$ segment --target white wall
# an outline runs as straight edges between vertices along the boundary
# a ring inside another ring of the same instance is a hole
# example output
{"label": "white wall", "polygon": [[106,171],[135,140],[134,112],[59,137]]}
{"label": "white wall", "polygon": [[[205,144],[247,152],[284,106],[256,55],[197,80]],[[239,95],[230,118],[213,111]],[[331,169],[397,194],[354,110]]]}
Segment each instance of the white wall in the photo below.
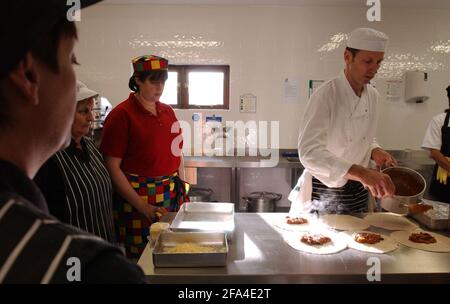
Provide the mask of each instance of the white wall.
{"label": "white wall", "polygon": [[[172,63],[203,64],[230,64],[231,70],[230,111],[202,111],[208,115],[213,113],[223,115],[226,120],[280,120],[280,148],[296,148],[299,124],[308,95],[307,86],[309,79],[327,79],[339,73],[343,66],[343,46],[332,52],[317,52],[336,33],[347,33],[357,26],[374,27],[387,33],[391,39],[387,55],[401,54],[408,55],[407,59],[397,58],[386,60],[394,64],[393,70],[384,72],[375,82],[383,98],[377,138],[386,149],[419,149],[428,122],[432,116],[442,111],[447,106],[444,88],[450,84],[450,53],[440,54],[432,52],[428,47],[437,40],[450,41],[450,9],[426,10],[395,8],[382,8],[382,22],[367,22],[365,9],[357,8],[282,6],[212,6],[98,5],[83,11],[79,24],[80,40],[76,50],[77,56],[82,65],[78,70],[78,78],[107,97],[115,106],[128,96],[128,81],[131,71],[130,59],[136,56],[151,53],[168,57]],[[402,101],[393,103],[385,100],[386,80],[402,72],[401,64],[410,68],[416,63],[424,63],[430,73],[430,99],[424,104],[407,104]],[[155,42],[192,40],[194,36],[196,40],[220,42],[218,47],[170,48],[166,46],[158,46]],[[286,103],[283,99],[283,82],[286,77],[298,77],[300,95],[297,103]],[[240,114],[238,107],[239,96],[245,93],[258,95],[257,114]],[[177,110],[179,119],[190,121],[193,112],[189,110]],[[150,45],[135,45],[137,40],[150,42]]]}

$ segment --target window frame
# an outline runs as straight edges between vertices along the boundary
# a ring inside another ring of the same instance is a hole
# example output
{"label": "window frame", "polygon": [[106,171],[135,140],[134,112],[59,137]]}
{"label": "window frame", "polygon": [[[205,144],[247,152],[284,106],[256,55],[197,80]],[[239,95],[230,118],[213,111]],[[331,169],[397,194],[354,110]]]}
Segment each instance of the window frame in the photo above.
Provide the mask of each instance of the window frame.
{"label": "window frame", "polygon": [[[230,66],[228,65],[168,65],[169,72],[174,71],[178,72],[177,97],[177,105],[170,105],[175,109],[218,109],[229,110],[229,100]],[[208,106],[202,105],[193,105],[189,104],[189,92],[188,73],[193,71],[218,72],[224,72],[223,95],[223,105],[212,105]]]}

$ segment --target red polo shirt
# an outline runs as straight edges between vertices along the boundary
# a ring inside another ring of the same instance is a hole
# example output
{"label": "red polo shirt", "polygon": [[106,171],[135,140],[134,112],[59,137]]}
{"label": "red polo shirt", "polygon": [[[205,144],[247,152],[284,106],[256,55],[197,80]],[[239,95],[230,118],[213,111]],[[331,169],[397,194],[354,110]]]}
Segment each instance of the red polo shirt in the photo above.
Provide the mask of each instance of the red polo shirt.
{"label": "red polo shirt", "polygon": [[172,174],[178,170],[180,163],[180,157],[171,152],[172,143],[181,150],[183,144],[181,130],[177,133],[171,133],[172,124],[179,124],[174,112],[170,106],[159,102],[156,103],[157,116],[155,116],[144,108],[135,97],[134,93],[131,93],[128,99],[121,103],[111,111],[106,120],[102,133],[102,138],[100,150],[104,155],[116,157],[122,159],[121,169],[125,172],[150,177],[168,175]]}

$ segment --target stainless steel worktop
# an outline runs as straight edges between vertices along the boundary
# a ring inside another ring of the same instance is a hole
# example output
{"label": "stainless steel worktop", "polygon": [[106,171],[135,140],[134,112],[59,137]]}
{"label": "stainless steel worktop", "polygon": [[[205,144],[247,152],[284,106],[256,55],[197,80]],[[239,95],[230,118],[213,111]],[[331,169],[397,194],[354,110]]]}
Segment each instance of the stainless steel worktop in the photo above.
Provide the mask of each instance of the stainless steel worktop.
{"label": "stainless steel worktop", "polygon": [[232,156],[225,156],[221,157],[217,156],[184,156],[184,163],[185,167],[198,168],[210,167],[217,168],[232,168],[236,167],[236,157]]}
{"label": "stainless steel worktop", "polygon": [[270,160],[266,157],[254,156],[211,156],[213,157],[205,156],[185,156],[184,159],[185,167],[198,168],[204,168],[208,167],[219,168],[270,168],[274,167],[281,168],[302,168],[301,163],[297,160],[289,160],[286,158],[280,156],[278,161],[275,166],[269,163],[260,160]]}
{"label": "stainless steel worktop", "polygon": [[[386,254],[372,254],[360,252],[352,249],[347,249],[339,253],[328,255],[316,255],[300,252],[293,249],[285,243],[279,231],[270,224],[277,214],[271,213],[235,213],[235,220],[236,226],[233,240],[229,244],[229,251],[226,267],[192,268],[154,268],[152,262],[151,249],[148,245],[138,263],[143,269],[150,283],[243,283],[247,284],[258,283],[350,283],[357,282],[368,283],[366,274],[371,265],[367,266],[368,259],[372,257],[378,258],[381,264],[381,283],[430,283],[434,282],[445,283],[450,283],[450,253],[433,253],[409,248],[402,245],[396,251]],[[383,232],[383,230],[371,227],[373,231]]]}
{"label": "stainless steel worktop", "polygon": [[[303,168],[298,158],[288,157],[283,157],[283,152],[295,152],[295,150],[280,150],[275,153],[278,153],[278,161],[274,167],[271,163],[263,162],[271,159],[269,157],[253,156],[205,156],[185,156],[185,167],[202,168],[206,167],[225,168],[268,168],[272,167],[283,168]],[[404,151],[396,151],[388,151],[399,161],[399,165],[406,166],[417,170],[427,166],[434,165],[434,161],[427,156],[426,151],[413,151],[405,153]]]}

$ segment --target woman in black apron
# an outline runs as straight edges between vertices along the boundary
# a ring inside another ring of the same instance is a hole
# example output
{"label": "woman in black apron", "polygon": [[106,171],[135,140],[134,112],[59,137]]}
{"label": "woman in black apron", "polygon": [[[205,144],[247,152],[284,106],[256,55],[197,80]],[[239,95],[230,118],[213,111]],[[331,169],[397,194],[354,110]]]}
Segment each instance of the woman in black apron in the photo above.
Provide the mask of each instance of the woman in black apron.
{"label": "woman in black apron", "polygon": [[[430,150],[430,157],[436,161],[430,183],[429,193],[432,198],[433,199],[441,202],[450,203],[450,165],[450,129],[449,125],[450,111],[450,85],[446,89],[449,102],[449,109],[433,118],[427,130],[422,147]],[[442,124],[442,118],[444,121]]]}
{"label": "woman in black apron", "polygon": [[[433,172],[430,184],[430,193],[433,197],[435,199],[442,202],[450,203],[450,178],[445,177],[446,174],[448,177],[448,172],[436,163]],[[450,130],[449,123],[450,111],[447,109],[445,120],[443,125],[441,129],[442,145],[440,151],[448,160],[450,157]]]}

